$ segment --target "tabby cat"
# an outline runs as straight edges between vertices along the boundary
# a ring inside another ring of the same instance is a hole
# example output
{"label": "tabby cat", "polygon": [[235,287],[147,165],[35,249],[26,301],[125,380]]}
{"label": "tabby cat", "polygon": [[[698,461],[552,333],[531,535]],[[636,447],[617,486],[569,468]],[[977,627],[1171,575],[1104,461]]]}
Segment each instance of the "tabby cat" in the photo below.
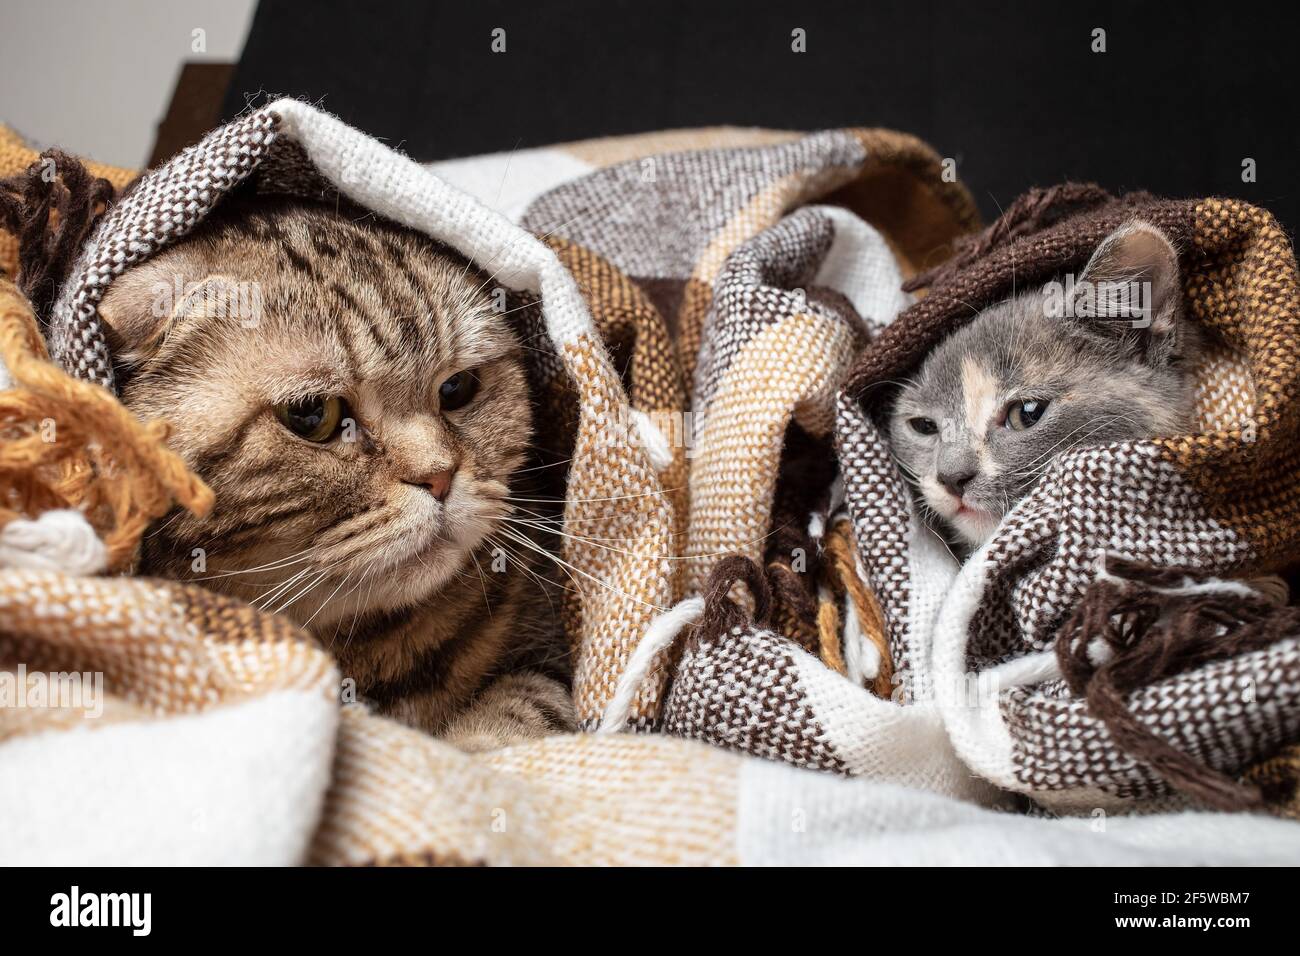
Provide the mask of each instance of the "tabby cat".
{"label": "tabby cat", "polygon": [[969,550],[988,540],[1002,519],[1050,469],[1057,454],[1077,446],[1182,434],[1194,429],[1194,367],[1200,351],[1201,333],[1183,314],[1181,281],[1176,252],[1166,235],[1152,225],[1137,220],[1113,232],[1097,249],[1077,282],[1049,283],[987,308],[929,354],[916,376],[903,385],[892,409],[889,440],[900,469],[917,488],[926,513],[958,546]]}
{"label": "tabby cat", "polygon": [[573,728],[575,714],[563,681],[562,646],[537,560],[532,505],[526,525],[514,519],[534,427],[521,342],[492,300],[488,278],[433,240],[389,223],[303,202],[233,200],[184,239],[114,281],[100,306],[120,368],[123,402],[143,419],[165,419],[171,426],[171,445],[216,492],[216,508],[205,520],[177,510],[150,530],[143,545],[141,572],[194,581],[291,616],[331,650],[360,695],[381,712],[475,750]]}

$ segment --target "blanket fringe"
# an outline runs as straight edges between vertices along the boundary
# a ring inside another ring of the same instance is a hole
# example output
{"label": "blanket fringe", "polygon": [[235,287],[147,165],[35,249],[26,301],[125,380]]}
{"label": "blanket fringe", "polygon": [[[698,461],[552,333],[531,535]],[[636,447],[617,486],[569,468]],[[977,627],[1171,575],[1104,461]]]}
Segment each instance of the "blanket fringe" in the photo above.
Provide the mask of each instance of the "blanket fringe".
{"label": "blanket fringe", "polygon": [[955,255],[938,266],[920,273],[903,284],[903,291],[914,292],[940,284],[955,276],[963,269],[996,248],[1024,235],[1036,232],[1069,213],[1098,206],[1113,200],[1113,196],[1097,184],[1068,182],[1047,188],[1034,188],[1019,196],[1000,217],[981,232],[961,237],[954,242]]}
{"label": "blanket fringe", "polygon": [[[70,509],[81,513],[105,543],[108,570],[127,570],[148,522],[165,514],[175,501],[197,515],[206,515],[213,507],[214,495],[166,445],[167,429],[161,422],[142,424],[105,389],[71,377],[50,362],[30,305],[11,282],[0,278],[0,356],[12,380],[12,386],[0,392],[0,529],[19,519],[34,519],[46,512]],[[47,534],[18,536],[36,553],[62,553],[72,561],[64,570],[84,570],[88,565],[83,541],[52,542]]]}
{"label": "blanket fringe", "polygon": [[637,694],[651,672],[655,661],[672,646],[683,631],[700,618],[706,608],[703,598],[696,597],[684,600],[654,619],[634,651],[617,685],[615,693],[606,707],[597,733],[613,734],[625,729]]}
{"label": "blanket fringe", "polygon": [[1242,777],[1242,783],[1259,788],[1264,803],[1270,811],[1280,816],[1300,821],[1300,744],[1294,744],[1284,748],[1273,756],[1249,768]]}
{"label": "blanket fringe", "polygon": [[19,243],[19,287],[42,322],[48,321],[54,300],[83,244],[116,192],[109,179],[92,176],[83,163],[59,148],[45,150],[22,174],[0,180],[0,227],[17,235]]}
{"label": "blanket fringe", "polygon": [[[869,655],[863,675],[871,680],[870,688],[879,697],[889,700],[893,692],[893,664],[882,611],[874,595],[857,573],[856,549],[851,522],[845,518],[835,522],[824,540],[824,545],[834,585],[843,590],[851,607],[846,607],[845,643],[857,635],[864,637],[875,653]],[[851,618],[856,635],[850,634],[848,624]],[[846,657],[853,653],[846,648]]]}
{"label": "blanket fringe", "polygon": [[[1266,804],[1259,785],[1249,780],[1237,781],[1176,748],[1145,724],[1126,706],[1129,693],[1210,662],[1259,649],[1300,633],[1300,608],[1276,606],[1276,594],[1256,591],[1237,581],[1227,581],[1185,569],[1164,569],[1107,555],[1104,568],[1062,630],[1056,645],[1061,672],[1072,693],[1086,699],[1090,712],[1105,725],[1119,748],[1156,771],[1170,786],[1214,808],[1229,811],[1264,809]],[[1097,642],[1110,653],[1098,653]]]}

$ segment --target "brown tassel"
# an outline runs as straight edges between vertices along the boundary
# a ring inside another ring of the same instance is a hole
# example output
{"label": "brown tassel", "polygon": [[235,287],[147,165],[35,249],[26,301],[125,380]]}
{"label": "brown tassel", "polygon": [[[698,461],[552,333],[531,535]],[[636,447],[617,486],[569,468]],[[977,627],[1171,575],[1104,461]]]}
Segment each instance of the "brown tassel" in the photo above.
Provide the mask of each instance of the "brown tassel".
{"label": "brown tassel", "polygon": [[43,325],[48,322],[55,298],[67,277],[78,252],[114,194],[114,187],[107,179],[92,177],[80,161],[59,149],[48,149],[23,173],[0,181],[0,226],[18,236],[20,247],[18,285]]}
{"label": "brown tassel", "polygon": [[1300,744],[1294,744],[1284,748],[1269,758],[1252,766],[1243,775],[1242,782],[1259,787],[1266,807],[1277,815],[1300,821]]}
{"label": "brown tassel", "polygon": [[840,617],[837,604],[831,595],[819,602],[816,614],[819,644],[818,649],[819,658],[827,667],[843,676],[847,676],[847,667],[843,658],[841,643]]}
{"label": "brown tassel", "polygon": [[769,619],[772,606],[772,595],[768,581],[761,568],[750,559],[739,555],[731,555],[719,561],[714,567],[706,583],[704,596],[706,608],[697,623],[696,638],[701,641],[719,637],[733,628],[748,623],[745,611],[728,596],[736,582],[745,582],[754,601],[755,609],[752,623],[764,627]]}
{"label": "brown tassel", "polygon": [[833,587],[844,592],[846,600],[851,601],[860,626],[864,634],[876,648],[881,658],[880,668],[870,690],[883,699],[890,699],[894,691],[892,658],[883,613],[872,591],[857,575],[852,524],[847,520],[839,520],[826,535],[825,544]]}
{"label": "brown tassel", "polygon": [[[1241,783],[1180,751],[1138,719],[1127,707],[1127,694],[1165,678],[1194,669],[1207,663],[1265,647],[1300,631],[1300,608],[1277,608],[1267,597],[1204,593],[1194,595],[1161,593],[1152,588],[1176,589],[1209,576],[1189,571],[1163,569],[1112,558],[1106,563],[1109,577],[1095,581],[1062,630],[1056,645],[1061,671],[1072,693],[1086,699],[1091,714],[1103,722],[1120,749],[1153,768],[1170,786],[1219,810],[1260,809],[1265,805],[1258,785]],[[1100,637],[1114,655],[1097,666],[1089,659],[1089,645]]]}
{"label": "brown tassel", "polygon": [[959,238],[954,244],[955,254],[945,262],[929,270],[919,273],[903,285],[903,290],[911,292],[941,284],[975,260],[981,258],[992,250],[1022,236],[1034,233],[1072,212],[1101,205],[1114,198],[1097,184],[1068,182],[1048,188],[1034,188],[1019,196],[1003,214],[980,233]]}

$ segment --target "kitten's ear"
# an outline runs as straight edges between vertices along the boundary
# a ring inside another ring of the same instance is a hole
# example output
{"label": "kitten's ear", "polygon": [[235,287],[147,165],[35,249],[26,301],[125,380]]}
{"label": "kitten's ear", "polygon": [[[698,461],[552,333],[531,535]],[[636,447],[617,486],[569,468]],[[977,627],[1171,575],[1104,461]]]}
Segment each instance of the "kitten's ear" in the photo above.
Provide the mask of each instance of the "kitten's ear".
{"label": "kitten's ear", "polygon": [[1149,223],[1137,219],[1115,230],[1097,248],[1080,277],[1075,290],[1075,315],[1122,334],[1137,329],[1150,346],[1156,344],[1176,331],[1182,313],[1182,283],[1176,250],[1163,232]]}

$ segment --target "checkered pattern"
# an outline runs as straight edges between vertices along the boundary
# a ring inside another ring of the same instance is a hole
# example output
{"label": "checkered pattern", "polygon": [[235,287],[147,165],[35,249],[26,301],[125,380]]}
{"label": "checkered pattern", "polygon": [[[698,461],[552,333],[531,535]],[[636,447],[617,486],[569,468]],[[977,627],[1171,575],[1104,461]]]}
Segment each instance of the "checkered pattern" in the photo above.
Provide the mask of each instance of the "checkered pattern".
{"label": "checkered pattern", "polygon": [[[802,530],[834,498],[828,481],[804,486],[788,468],[793,438],[811,460],[836,454],[862,572],[882,612],[899,693],[887,700],[844,678],[786,634],[752,626],[690,642],[679,660],[664,651],[634,700],[631,723],[799,765],[893,779],[971,797],[983,786],[968,771],[1064,807],[1103,794],[1118,801],[1167,796],[1163,781],[1109,745],[1105,732],[1049,678],[1015,684],[972,709],[956,702],[948,677],[1003,669],[1049,652],[1061,623],[1086,592],[1102,552],[1229,574],[1271,569],[1296,552],[1297,340],[1296,267],[1285,237],[1266,213],[1242,203],[1129,200],[1018,237],[954,274],[894,322],[888,313],[862,318],[853,303],[887,300],[897,279],[974,223],[973,206],[961,187],[941,181],[937,156],[911,138],[879,131],[754,135],[714,148],[660,152],[649,140],[586,148],[591,173],[541,192],[522,214],[531,236],[377,143],[302,104],[285,101],[232,122],[148,177],[102,220],[56,304],[51,337],[55,358],[76,375],[111,387],[113,374],[95,308],[112,278],[188,232],[224,193],[250,177],[265,191],[338,189],[355,201],[500,267],[500,281],[542,300],[530,320],[553,347],[536,354],[533,381],[554,425],[577,422],[569,432],[541,440],[570,449],[564,555],[577,579],[567,614],[575,661],[575,698],[585,727],[597,727],[637,645],[658,613],[700,590],[720,555],[739,553],[788,578],[806,555],[817,564],[817,535]],[[1102,236],[1139,210],[1187,251],[1189,311],[1222,339],[1198,391],[1205,434],[1070,452],[967,567],[953,567],[918,521],[878,423],[886,388],[979,304],[1084,260]],[[1188,752],[1231,773],[1295,734],[1295,652],[1281,646],[1165,681],[1134,705],[1156,727],[1179,722]],[[497,856],[454,835],[355,833],[373,824],[354,794],[336,805],[358,818],[315,852],[318,859],[402,859],[414,845],[462,862]],[[693,445],[650,451],[654,427],[627,423],[688,412],[698,418]],[[832,264],[873,249],[868,278],[820,285]],[[798,582],[812,608],[828,603],[816,569]],[[407,781],[411,752],[400,745],[393,763],[372,770]],[[832,194],[872,222],[807,205]],[[787,541],[795,515],[802,555],[774,553],[768,539]],[[817,628],[788,592],[778,618]],[[1258,694],[1244,712],[1233,705],[1237,682],[1249,679]],[[363,765],[367,748],[346,749],[342,753]],[[905,208],[930,210],[912,221],[895,213]],[[889,181],[890,203],[871,193]]]}
{"label": "checkered pattern", "polygon": [[[1083,701],[1067,695],[1048,662],[1060,628],[1086,595],[1106,555],[1226,576],[1244,576],[1287,566],[1300,551],[1297,341],[1300,331],[1295,259],[1268,213],[1237,201],[1165,202],[1143,196],[1105,203],[996,247],[942,279],[864,353],[840,402],[837,435],[862,563],[882,603],[900,669],[932,660],[941,709],[962,759],[1000,786],[1027,792],[1048,805],[1071,809],[1170,798],[1170,787],[1159,775],[1120,750]],[[1202,430],[1198,435],[1073,450],[1058,457],[1048,475],[1006,518],[990,542],[959,570],[923,561],[910,496],[876,420],[888,405],[870,399],[921,361],[930,342],[1018,287],[1081,265],[1104,236],[1135,215],[1160,226],[1184,250],[1185,294],[1191,317],[1218,334],[1198,377],[1197,400]],[[1129,706],[1142,721],[1196,760],[1232,776],[1296,736],[1300,673],[1291,641],[1269,650],[1199,667],[1134,694]],[[950,581],[951,596],[936,615],[917,615],[908,601],[920,582],[937,577]],[[970,701],[960,687],[982,675],[1001,690]]]}
{"label": "checkered pattern", "polygon": [[[915,140],[878,130],[801,135],[746,130],[629,138],[557,148],[589,165],[590,175],[541,192],[524,221],[547,235],[545,245],[333,118],[288,101],[239,119],[155,173],[105,217],[58,302],[52,328],[57,358],[81,378],[113,385],[94,308],[111,278],[186,232],[239,179],[257,178],[263,191],[337,189],[480,260],[496,255],[521,304],[520,323],[545,342],[531,373],[548,422],[577,421],[555,444],[570,450],[565,558],[586,581],[569,605],[579,713],[594,728],[654,614],[700,588],[720,551],[737,551],[788,574],[795,562],[753,542],[789,530],[787,514],[830,518],[814,500],[835,495],[789,472],[792,427],[815,458],[833,439],[865,579],[878,600],[899,685],[894,697],[876,696],[779,631],[751,623],[688,637],[678,656],[665,652],[633,703],[632,724],[656,735],[577,735],[471,757],[343,701],[329,655],[289,624],[187,585],[0,570],[0,668],[103,670],[110,693],[97,733],[106,753],[178,758],[194,740],[221,739],[208,763],[246,774],[233,792],[202,787],[140,819],[145,794],[109,782],[94,791],[96,810],[118,798],[116,830],[237,860],[265,844],[264,861],[632,864],[810,861],[884,831],[864,857],[886,862],[897,833],[923,818],[996,834],[985,858],[1040,860],[1041,833],[938,797],[799,772],[783,762],[993,803],[993,783],[1073,810],[1168,795],[1159,777],[1123,753],[1047,667],[1009,680],[988,700],[957,702],[952,678],[1002,673],[1050,653],[1055,628],[1086,591],[1097,549],[1225,571],[1267,567],[1294,550],[1296,383],[1295,265],[1285,238],[1265,213],[1239,203],[1165,204],[1153,216],[1198,257],[1187,287],[1193,314],[1224,338],[1200,388],[1204,436],[1072,452],[975,560],[958,572],[919,525],[876,420],[875,383],[899,375],[979,301],[1080,259],[1132,208],[1058,229],[1037,257],[1019,245],[989,254],[994,282],[963,272],[897,319],[899,278],[975,222],[969,195],[940,179],[938,158]],[[1135,692],[1131,709],[1193,756],[1231,774],[1297,735],[1297,644],[1289,639]],[[1167,861],[1208,862],[1240,850],[1256,861],[1288,852],[1285,836],[1257,818],[1222,823],[1192,814],[1138,829],[1134,845],[1163,845]],[[38,733],[83,725],[78,715],[50,709],[0,712],[0,780],[17,779]],[[656,457],[626,441],[629,413],[707,411],[698,445]],[[9,854],[65,833],[76,848],[81,787],[43,795],[63,822],[2,843]],[[45,771],[63,765],[86,734],[40,736]],[[851,208],[875,209],[871,226],[842,209],[802,208],[833,191]],[[1070,857],[1133,861],[1092,835]],[[208,845],[203,819],[233,807],[243,816]],[[891,173],[891,203],[871,203],[881,172]],[[947,208],[945,217],[896,217],[907,209]],[[261,778],[273,780],[260,804],[248,797]],[[0,784],[0,805],[26,793]],[[286,744],[270,759],[259,744]]]}
{"label": "checkered pattern", "polygon": [[97,307],[112,279],[191,231],[222,197],[251,174],[266,155],[276,136],[279,119],[272,109],[262,109],[220,129],[199,145],[185,150],[158,171],[142,180],[127,201],[114,204],[81,254],[66,288],[55,304],[51,321],[50,348],[53,359],[78,376],[112,389],[114,381],[112,364]]}

